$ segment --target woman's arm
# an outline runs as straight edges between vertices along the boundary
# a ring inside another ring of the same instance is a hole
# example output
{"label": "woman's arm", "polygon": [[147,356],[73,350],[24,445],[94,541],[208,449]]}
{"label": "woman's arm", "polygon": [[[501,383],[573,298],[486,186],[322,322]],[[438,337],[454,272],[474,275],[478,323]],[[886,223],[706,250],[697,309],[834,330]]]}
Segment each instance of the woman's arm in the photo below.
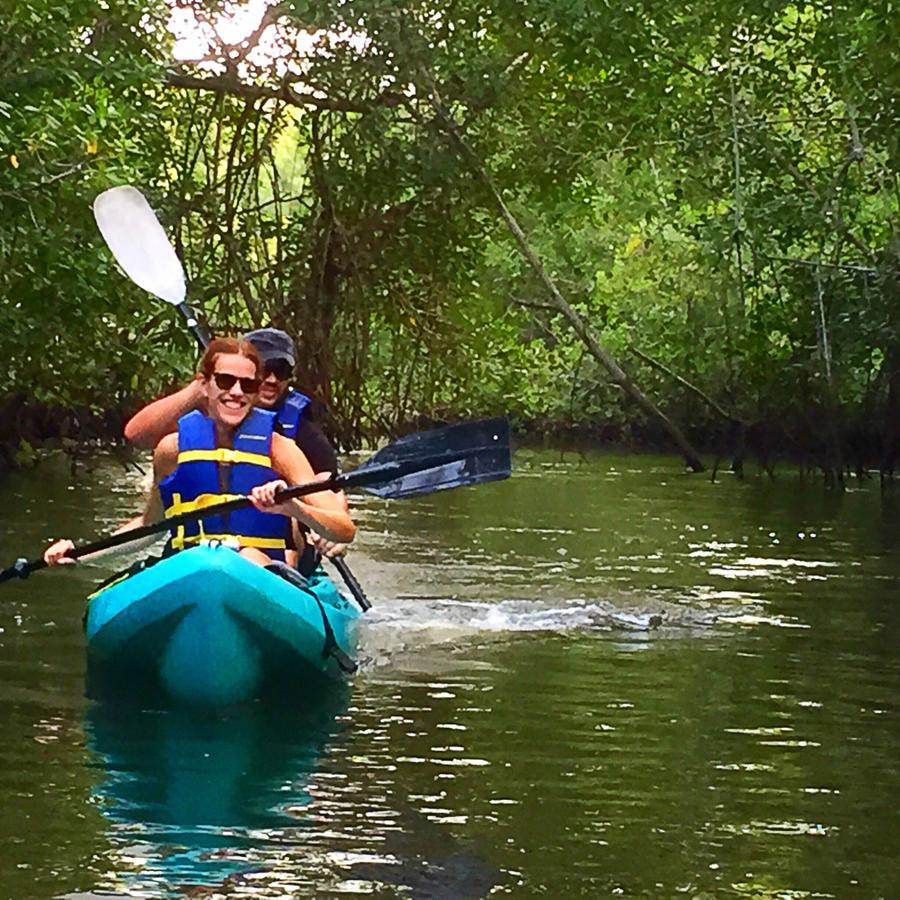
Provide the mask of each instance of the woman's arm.
{"label": "woman's arm", "polygon": [[[274,493],[286,484],[277,480],[253,489],[252,495],[256,508],[262,511],[280,513],[297,519],[331,541],[348,544],[355,536],[356,528],[349,514],[347,501],[343,492],[323,491],[280,503],[274,503]],[[330,473],[315,474],[307,459],[294,442],[278,434],[273,434],[271,453],[273,470],[289,484],[329,479]]]}
{"label": "woman's arm", "polygon": [[154,482],[151,491],[151,501],[154,495],[158,498],[158,486],[161,480],[171,474],[177,466],[178,450],[178,433],[169,433],[162,438],[155,447],[153,459]]}
{"label": "woman's arm", "polygon": [[[178,441],[178,434],[171,434],[161,441],[154,455],[154,484],[145,505],[143,513],[121,524],[113,533],[117,534],[132,530],[161,519],[163,515],[162,503],[157,486],[159,479],[172,471],[177,463]],[[44,561],[49,566],[73,564],[79,561],[65,555],[75,548],[74,543],[68,539],[59,539],[49,546],[44,554]],[[131,552],[140,547],[140,543],[135,542],[88,555],[82,559],[91,560],[126,552]],[[156,535],[143,540],[153,543],[157,540]]]}

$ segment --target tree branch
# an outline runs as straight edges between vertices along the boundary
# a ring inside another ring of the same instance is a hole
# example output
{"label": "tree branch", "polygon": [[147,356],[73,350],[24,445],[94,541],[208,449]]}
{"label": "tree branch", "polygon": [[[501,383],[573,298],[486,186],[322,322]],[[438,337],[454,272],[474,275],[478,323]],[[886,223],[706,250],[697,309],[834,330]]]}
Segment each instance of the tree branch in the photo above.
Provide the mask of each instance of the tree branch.
{"label": "tree branch", "polygon": [[189,90],[202,90],[249,99],[276,100],[292,106],[344,112],[368,113],[375,108],[375,104],[365,104],[341,98],[321,97],[297,91],[285,82],[278,88],[249,84],[229,76],[210,76],[200,77],[171,71],[166,75],[165,84],[171,87]]}
{"label": "tree branch", "polygon": [[634,345],[629,345],[630,351],[654,368],[671,378],[700,399],[718,415],[725,420],[731,423],[735,423],[746,427],[749,423],[734,414],[729,412],[719,405],[716,401],[686,379],[663,364],[644,353]]}
{"label": "tree branch", "polygon": [[552,312],[556,314],[560,314],[559,308],[553,304],[530,301],[520,298],[510,297],[511,302],[516,305],[525,308],[534,309],[538,309]]}
{"label": "tree branch", "polygon": [[[22,186],[21,191],[25,193],[45,187],[76,174],[85,168],[90,164],[91,160],[84,160],[75,164],[63,171],[48,177],[40,181],[27,184]],[[19,194],[9,191],[0,191],[0,195],[18,200],[23,199]]]}
{"label": "tree branch", "polygon": [[[823,195],[809,179],[786,157],[769,137],[757,129],[750,133],[791,176],[817,203],[822,204],[824,213],[831,220],[831,224],[841,231],[852,244],[871,262],[875,261],[874,251],[863,241],[851,231],[843,218],[839,205],[831,201],[827,194]],[[745,121],[751,122],[752,120],[744,107],[740,104],[739,109]],[[843,165],[847,166],[856,160],[852,153]]]}

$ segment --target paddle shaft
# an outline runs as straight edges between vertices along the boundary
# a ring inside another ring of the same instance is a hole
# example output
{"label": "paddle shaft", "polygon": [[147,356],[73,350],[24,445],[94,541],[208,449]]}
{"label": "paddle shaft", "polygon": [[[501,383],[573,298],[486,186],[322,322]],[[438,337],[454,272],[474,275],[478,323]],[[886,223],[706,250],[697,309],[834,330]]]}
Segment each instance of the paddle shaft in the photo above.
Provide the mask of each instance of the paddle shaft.
{"label": "paddle shaft", "polygon": [[[107,537],[75,549],[65,555],[69,558],[77,559],[160,533],[173,527],[242,508],[252,505],[250,498],[242,496],[222,503],[180,514],[158,522],[112,534]],[[324,482],[310,482],[277,492],[276,502],[328,489],[340,489],[336,477]],[[0,573],[0,582],[16,577],[23,578],[48,566],[42,558],[29,562],[21,558],[11,567]]]}
{"label": "paddle shaft", "polygon": [[[275,500],[279,502],[326,490],[372,489],[389,485],[412,473],[449,466],[469,460],[484,452],[484,448],[468,448],[418,458],[387,462],[366,463],[351,472],[332,476],[328,480],[308,482],[284,488],[276,493]],[[240,496],[233,499],[176,515],[138,528],[116,533],[100,540],[73,550],[67,556],[75,559],[106,550],[192,522],[250,506],[252,502],[248,496]],[[47,566],[43,558],[29,562],[21,558],[12,566],[0,572],[0,583],[15,577],[23,578]],[[504,467],[497,477],[506,477],[509,467]],[[467,483],[460,478],[459,484]]]}
{"label": "paddle shaft", "polygon": [[352,594],[363,612],[367,612],[372,606],[371,601],[369,601],[361,585],[342,556],[336,556],[332,557],[327,557],[337,570],[348,589]]}
{"label": "paddle shaft", "polygon": [[[367,611],[372,605],[365,594],[363,589],[345,561],[337,556],[331,559],[344,582],[363,612]],[[199,322],[193,311],[187,302],[183,301],[175,306],[183,318],[187,327],[193,333],[202,351],[210,344],[211,336],[203,324]]]}
{"label": "paddle shaft", "polygon": [[[428,494],[453,488],[506,479],[511,472],[508,422],[503,417],[446,426],[400,438],[376,453],[371,459],[351,472],[283,489],[275,495],[280,500],[321,491],[360,488],[383,499],[397,499]],[[237,497],[232,500],[206,507],[113,535],[72,551],[69,556],[79,558],[152,536],[184,523],[218,515],[229,510],[252,505],[250,497]],[[0,572],[0,584],[16,577],[22,578],[47,566],[42,558],[32,562],[20,557],[15,564]]]}
{"label": "paddle shaft", "polygon": [[186,302],[182,302],[176,307],[183,317],[188,328],[194,335],[203,351],[209,345],[211,338],[205,327],[199,322],[190,306]]}

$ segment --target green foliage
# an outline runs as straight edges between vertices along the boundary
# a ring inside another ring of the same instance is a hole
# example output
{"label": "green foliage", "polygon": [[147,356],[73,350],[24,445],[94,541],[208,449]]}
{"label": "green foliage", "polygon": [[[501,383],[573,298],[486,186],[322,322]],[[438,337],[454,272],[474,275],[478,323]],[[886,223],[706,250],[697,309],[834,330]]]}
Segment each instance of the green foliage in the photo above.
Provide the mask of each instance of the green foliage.
{"label": "green foliage", "polygon": [[[613,354],[674,413],[701,426],[725,427],[696,396],[640,358],[645,353],[743,419],[817,424],[822,409],[884,418],[900,360],[897,221],[898,19],[890,4],[846,0],[827,6],[718,0],[689,5],[583,3],[577,0],[397,4],[394,0],[291,0],[273,8],[263,44],[277,47],[277,60],[253,52],[263,28],[245,45],[224,45],[209,28],[205,69],[185,63],[164,86],[171,42],[163,8],[121,1],[100,9],[86,3],[32,4],[10,23],[22,50],[0,60],[0,198],[3,204],[0,339],[14,382],[48,403],[95,406],[145,396],[188,370],[191,342],[174,334],[170,310],[156,306],[113,271],[89,218],[91,196],[109,184],[132,181],[152,195],[189,271],[191,296],[223,332],[272,323],[301,334],[300,384],[332,407],[334,428],[348,445],[398,427],[410,419],[506,411],[544,425],[640,425],[554,309],[493,209],[493,203],[439,125],[434,101],[449,110],[515,213],[552,278]],[[205,23],[226,5],[208,0],[177,0]]]}
{"label": "green foliage", "polygon": [[156,374],[164,358],[150,361],[139,339],[153,338],[144,298],[125,286],[114,271],[94,225],[89,205],[100,190],[125,180],[151,184],[159,179],[166,149],[167,106],[152,85],[162,69],[151,60],[162,57],[169,38],[161,27],[162,6],[152,9],[146,3],[68,4],[34,2],[17,5],[5,22],[7,51],[0,56],[0,207],[3,213],[0,229],[0,353],[7,362],[7,391],[24,393],[49,406],[80,407],[99,412],[122,400],[130,391],[133,378]]}

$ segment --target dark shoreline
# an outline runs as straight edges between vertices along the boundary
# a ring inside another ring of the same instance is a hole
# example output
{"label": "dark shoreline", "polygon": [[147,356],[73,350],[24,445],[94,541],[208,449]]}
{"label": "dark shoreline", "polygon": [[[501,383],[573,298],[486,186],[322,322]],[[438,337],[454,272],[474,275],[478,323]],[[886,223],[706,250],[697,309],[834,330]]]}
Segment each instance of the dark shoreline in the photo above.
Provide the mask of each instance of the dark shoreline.
{"label": "dark shoreline", "polygon": [[[134,406],[114,408],[100,413],[85,408],[73,409],[50,408],[18,396],[0,402],[0,473],[33,466],[50,451],[62,451],[72,457],[74,463],[92,449],[120,450],[128,457],[130,452],[121,435]],[[745,463],[751,465],[748,475],[758,471],[775,477],[780,466],[797,466],[801,471],[833,476],[834,447],[824,440],[821,429],[805,427],[815,415],[784,417],[777,423],[764,422],[752,424],[741,434],[717,421],[705,422],[687,429],[688,437],[713,471],[731,470],[743,475]],[[551,449],[563,452],[605,452],[627,454],[678,454],[665,433],[646,420],[602,422],[590,426],[543,419],[513,422],[514,444],[527,449]],[[836,434],[840,465],[837,481],[851,475],[864,479],[880,473],[884,480],[892,480],[900,449],[889,423],[870,422],[867,429],[847,428]],[[441,425],[453,419],[419,417],[398,430],[407,433]]]}

